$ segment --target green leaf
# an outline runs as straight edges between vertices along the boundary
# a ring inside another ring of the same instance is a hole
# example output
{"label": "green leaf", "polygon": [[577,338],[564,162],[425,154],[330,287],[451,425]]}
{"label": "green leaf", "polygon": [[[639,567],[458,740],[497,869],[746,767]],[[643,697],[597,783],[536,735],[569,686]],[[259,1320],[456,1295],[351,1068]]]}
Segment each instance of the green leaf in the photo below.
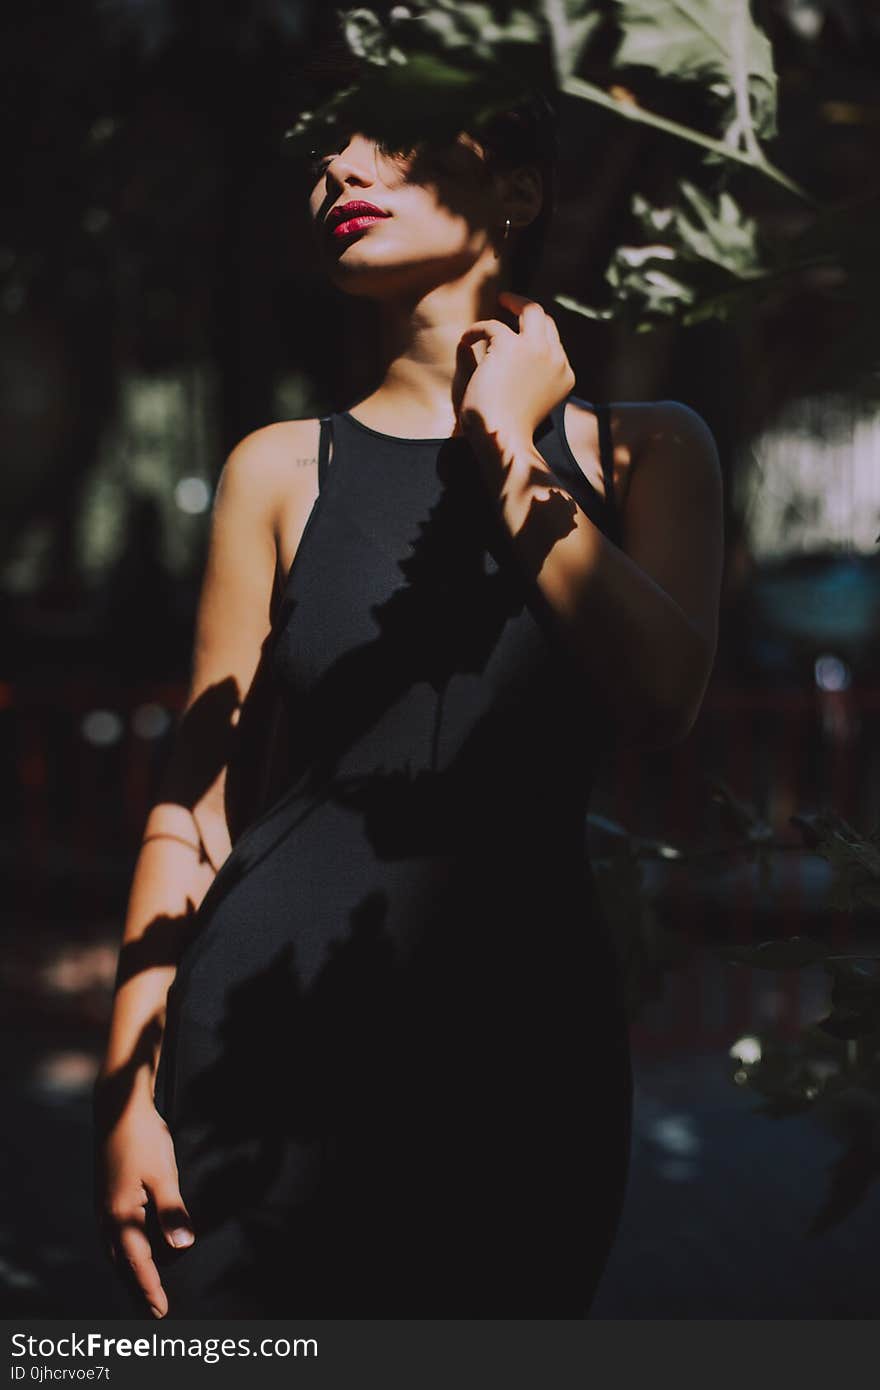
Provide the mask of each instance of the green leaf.
{"label": "green leaf", "polygon": [[828,947],[806,936],[795,936],[788,939],[765,941],[754,947],[744,946],[728,946],[714,948],[717,955],[723,960],[733,963],[774,970],[797,968],[823,963],[828,953]]}
{"label": "green leaf", "polygon": [[658,130],[704,150],[708,158],[722,159],[731,164],[751,169],[770,179],[809,206],[816,207],[818,200],[794,180],[771,163],[759,148],[743,150],[696,128],[649,110],[630,100],[624,100],[595,83],[573,74],[560,83],[560,90],[564,93],[593,104],[628,122]]}
{"label": "green leaf", "polygon": [[525,91],[513,73],[496,72],[490,77],[449,64],[430,54],[415,54],[403,64],[368,65],[362,79],[313,112],[304,112],[286,136],[286,151],[295,154],[304,154],[310,145],[325,140],[341,128],[357,128],[376,140],[386,140],[396,147],[407,146],[420,141],[450,140],[463,126],[479,122],[514,103]]}
{"label": "green leaf", "polygon": [[[703,149],[708,157],[752,168],[810,204],[816,201],[785,174],[770,163],[750,132],[771,133],[768,97],[761,106],[756,94],[769,91],[776,78],[759,33],[747,18],[726,27],[723,38],[703,36],[711,57],[692,64],[693,72],[708,75],[716,96],[723,96],[731,82],[747,73],[749,89],[740,93],[736,118],[728,124],[724,140],[643,108],[633,101],[622,101],[601,86],[580,77],[573,71],[600,25],[603,9],[595,0],[537,0],[531,5],[505,3],[460,3],[456,0],[437,0],[415,13],[405,6],[395,6],[386,21],[364,7],[339,12],[347,42],[368,70],[400,71],[420,59],[424,65],[419,76],[430,84],[432,71],[442,77],[441,86],[454,86],[450,68],[469,73],[494,93],[507,93],[492,110],[511,104],[528,91],[544,90],[585,100],[628,121],[654,128]],[[317,137],[355,119],[363,125],[364,104],[351,116],[346,92],[302,116],[287,134],[286,150],[295,153],[303,150],[305,133]],[[403,99],[397,108],[398,126],[386,111],[384,139],[401,144],[432,136],[436,120],[429,131],[419,130],[418,111],[431,111],[430,85],[417,110],[410,110]],[[621,52],[645,51],[644,34],[653,22],[644,0],[617,0],[627,32]],[[714,7],[727,5],[726,0],[687,0],[686,10],[691,29],[698,31],[703,10],[713,19]],[[669,51],[653,54],[652,63],[661,73],[670,67]],[[765,114],[743,123],[741,104]],[[678,14],[676,46],[689,29]],[[460,107],[460,125],[468,124],[473,114]],[[680,80],[681,72],[669,70],[669,80]]]}
{"label": "green leaf", "polygon": [[388,41],[408,62],[418,55],[435,58],[447,64],[498,78],[505,76],[509,87],[515,78],[521,81],[547,80],[551,77],[546,30],[538,6],[509,5],[498,0],[494,4],[460,3],[456,0],[436,0],[418,12],[389,17]]}
{"label": "green leaf", "polygon": [[602,321],[613,320],[619,316],[614,307],[599,308],[587,305],[571,296],[556,292],[553,297],[555,303],[566,309],[593,320]]}
{"label": "green leaf", "polygon": [[768,272],[763,252],[759,246],[757,222],[746,216],[730,194],[723,190],[715,201],[688,180],[679,180],[679,204],[655,208],[636,192],[631,208],[645,235],[654,239],[642,245],[621,245],[613,254],[605,276],[611,291],[611,305],[593,310],[558,295],[556,301],[596,318],[624,317],[640,328],[656,320],[675,318],[687,324],[713,314],[724,318],[738,301],[739,292],[752,281],[764,281]]}
{"label": "green leaf", "polygon": [[293,157],[305,156],[313,145],[323,146],[339,127],[339,123],[344,121],[346,113],[354,99],[358,87],[353,84],[338,91],[317,109],[302,109],[293,125],[284,132],[284,153]]}
{"label": "green leaf", "polygon": [[554,71],[562,82],[576,70],[591,39],[601,24],[602,16],[591,0],[543,0],[542,6],[552,49]]}
{"label": "green leaf", "polygon": [[812,815],[791,818],[811,841],[813,850],[825,858],[832,868],[832,882],[829,894],[829,905],[838,910],[850,911],[859,906],[880,907],[880,825],[865,837],[831,808],[826,807]]}
{"label": "green leaf", "polygon": [[365,8],[358,8],[340,13],[342,31],[349,49],[357,56],[366,62],[384,65],[391,61],[405,61],[405,55],[391,40],[391,32],[373,11]]}
{"label": "green leaf", "polygon": [[[683,205],[672,209],[668,222],[683,253],[690,253],[690,259],[715,265],[728,274],[743,277],[759,274],[765,267],[758,245],[758,229],[755,220],[746,216],[730,194],[722,190],[716,203],[688,180],[680,180],[678,184]],[[641,215],[650,223],[655,210],[642,201]]]}
{"label": "green leaf", "polygon": [[770,41],[752,20],[748,0],[671,0],[660,6],[653,0],[615,0],[622,39],[614,58],[617,67],[650,67],[660,77],[705,84],[721,101],[724,108],[725,144],[760,158],[759,139],[771,139],[776,133],[777,82]]}

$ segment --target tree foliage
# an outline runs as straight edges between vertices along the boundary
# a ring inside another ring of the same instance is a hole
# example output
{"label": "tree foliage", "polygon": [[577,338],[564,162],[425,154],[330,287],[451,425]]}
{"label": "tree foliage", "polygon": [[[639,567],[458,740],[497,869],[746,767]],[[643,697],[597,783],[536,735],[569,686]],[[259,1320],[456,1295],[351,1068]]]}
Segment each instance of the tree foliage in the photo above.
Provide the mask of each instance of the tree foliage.
{"label": "tree foliage", "polygon": [[[648,0],[479,0],[431,0],[430,5],[395,5],[384,19],[367,7],[339,12],[343,35],[363,70],[360,78],[325,102],[303,111],[287,133],[287,148],[298,153],[337,135],[341,124],[403,146],[422,138],[443,138],[539,89],[558,104],[573,100],[676,141],[689,172],[674,180],[675,195],[663,206],[654,206],[643,189],[632,192],[632,221],[642,239],[615,246],[605,266],[606,302],[593,306],[564,291],[554,297],[563,308],[594,318],[623,319],[638,332],[673,319],[688,324],[756,307],[775,289],[793,293],[820,283],[831,308],[843,302],[852,340],[840,359],[840,371],[855,392],[874,396],[879,386],[880,349],[876,339],[877,276],[872,251],[880,231],[880,199],[862,195],[856,219],[851,204],[826,207],[771,160],[767,149],[778,135],[778,82],[770,40],[752,16],[749,0],[674,0],[659,6]],[[746,212],[730,183],[747,172],[790,194],[803,222],[802,230],[773,237]],[[688,123],[678,118],[683,94],[697,118]]]}
{"label": "tree foliage", "polygon": [[[758,1112],[771,1119],[808,1113],[840,1139],[842,1150],[832,1166],[830,1187],[809,1229],[817,1235],[852,1212],[880,1174],[880,948],[875,952],[843,952],[826,940],[800,933],[750,944],[715,945],[709,949],[728,966],[774,972],[819,968],[827,976],[828,1011],[789,1040],[766,1028],[731,1042],[731,1078],[736,1085],[748,1087],[758,1099]],[[831,868],[826,910],[874,913],[880,904],[880,824],[864,834],[829,807],[790,816],[801,843],[777,843],[767,822],[720,779],[710,779],[709,790],[725,840],[710,852],[735,853],[755,864],[763,888],[770,889],[772,861],[782,852],[821,856]],[[686,850],[629,833],[622,827],[591,814],[590,822],[607,837],[612,852],[595,859],[596,876],[618,948],[630,1017],[635,1021],[648,1004],[662,996],[665,976],[688,959],[678,934],[664,927],[646,886],[645,863],[653,859],[689,861]]]}

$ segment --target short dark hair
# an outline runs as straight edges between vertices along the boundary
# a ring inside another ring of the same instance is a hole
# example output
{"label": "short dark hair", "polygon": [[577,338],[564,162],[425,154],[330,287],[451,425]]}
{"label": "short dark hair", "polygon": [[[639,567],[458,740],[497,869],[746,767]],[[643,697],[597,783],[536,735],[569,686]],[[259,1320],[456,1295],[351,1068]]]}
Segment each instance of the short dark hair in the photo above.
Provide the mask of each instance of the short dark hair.
{"label": "short dark hair", "polygon": [[495,114],[473,132],[485,146],[491,169],[510,169],[527,164],[536,166],[541,176],[543,192],[541,209],[532,222],[519,231],[510,269],[510,289],[524,293],[530,288],[541,261],[557,199],[558,123],[556,109],[542,92],[534,92],[512,108]]}

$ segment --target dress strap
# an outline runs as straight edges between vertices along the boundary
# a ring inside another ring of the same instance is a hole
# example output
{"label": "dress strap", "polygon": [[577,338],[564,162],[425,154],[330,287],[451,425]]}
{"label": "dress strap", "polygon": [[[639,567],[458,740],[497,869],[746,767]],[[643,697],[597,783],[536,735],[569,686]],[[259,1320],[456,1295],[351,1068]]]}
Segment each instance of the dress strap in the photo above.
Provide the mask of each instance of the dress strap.
{"label": "dress strap", "polygon": [[318,456],[318,488],[319,492],[324,489],[329,458],[329,450],[332,426],[332,416],[320,417],[319,451]]}

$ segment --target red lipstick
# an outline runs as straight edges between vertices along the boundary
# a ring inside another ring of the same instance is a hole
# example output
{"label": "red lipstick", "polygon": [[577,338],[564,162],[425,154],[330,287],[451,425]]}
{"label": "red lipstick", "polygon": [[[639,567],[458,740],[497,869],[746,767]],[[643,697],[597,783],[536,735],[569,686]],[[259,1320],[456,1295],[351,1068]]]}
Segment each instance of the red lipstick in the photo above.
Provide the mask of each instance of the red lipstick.
{"label": "red lipstick", "polygon": [[374,205],[362,200],[350,200],[331,209],[326,218],[326,224],[329,235],[335,239],[363,230],[374,222],[388,217],[390,214]]}

